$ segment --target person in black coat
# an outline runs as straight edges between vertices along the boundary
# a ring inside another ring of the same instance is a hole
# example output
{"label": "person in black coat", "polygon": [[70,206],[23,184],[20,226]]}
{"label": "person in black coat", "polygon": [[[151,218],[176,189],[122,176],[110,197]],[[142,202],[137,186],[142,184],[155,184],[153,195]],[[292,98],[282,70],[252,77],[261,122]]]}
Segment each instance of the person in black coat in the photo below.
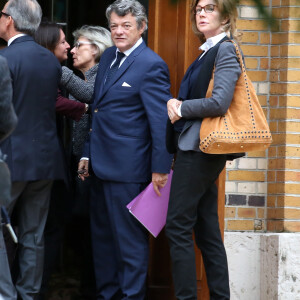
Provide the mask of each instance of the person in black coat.
{"label": "person in black coat", "polygon": [[56,127],[55,105],[58,87],[61,75],[61,67],[57,59],[51,52],[34,42],[32,35],[40,24],[42,13],[40,6],[36,0],[9,0],[2,9],[2,15],[0,19],[0,37],[8,42],[8,47],[1,50],[0,54],[6,57],[13,82],[13,103],[18,119],[18,125],[12,135],[1,144],[2,151],[7,154],[7,163],[11,172],[12,186],[12,198],[7,207],[10,214],[17,209],[17,218],[19,243],[16,261],[19,270],[15,285],[19,297],[24,300],[34,299],[39,292],[43,271],[43,260],[44,250],[43,233],[48,211],[51,188],[53,180],[64,178],[63,161],[62,152],[59,146]]}
{"label": "person in black coat", "polygon": [[[12,105],[12,88],[10,75],[6,60],[0,55],[0,128],[0,141],[3,141],[13,130],[17,124],[17,118]],[[16,299],[16,293],[12,282],[5,245],[3,239],[1,219],[1,212],[0,214],[0,264],[1,268],[0,277],[0,296],[4,299]],[[11,198],[10,191],[11,186],[9,169],[4,161],[5,157],[0,148],[0,211],[2,206],[5,206],[9,203]]]}

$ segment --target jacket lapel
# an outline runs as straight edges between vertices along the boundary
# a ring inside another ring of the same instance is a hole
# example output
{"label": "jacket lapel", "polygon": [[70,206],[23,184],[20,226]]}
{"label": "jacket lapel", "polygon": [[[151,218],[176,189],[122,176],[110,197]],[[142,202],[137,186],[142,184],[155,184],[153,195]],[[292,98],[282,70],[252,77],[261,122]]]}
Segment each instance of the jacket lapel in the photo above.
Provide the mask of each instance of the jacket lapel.
{"label": "jacket lapel", "polygon": [[215,63],[215,59],[218,52],[219,47],[221,43],[227,40],[229,40],[230,39],[226,36],[206,53],[203,59],[205,59],[202,66],[201,67],[201,71],[198,76],[197,81],[198,84],[194,84],[190,94],[193,100],[194,99],[201,98],[205,98],[208,86],[211,78]]}
{"label": "jacket lapel", "polygon": [[[197,81],[198,84],[193,84],[193,87],[190,95],[192,99],[205,98],[207,90],[210,80],[211,79],[216,57],[220,44],[225,41],[230,39],[228,37],[224,37],[224,38],[208,51],[205,55],[206,56],[198,76]],[[187,120],[185,124],[182,132],[183,132],[192,125],[195,121],[196,120]]]}
{"label": "jacket lapel", "polygon": [[113,59],[111,60],[109,65],[106,70],[104,78],[102,80],[102,84],[103,88],[99,98],[101,99],[106,93],[109,89],[124,73],[130,66],[134,61],[135,59],[146,46],[144,42],[136,48],[125,60],[124,62],[115,74],[115,76],[106,84],[104,84],[105,79],[107,74],[107,72]]}
{"label": "jacket lapel", "polygon": [[187,99],[187,97],[189,89],[189,85],[191,74],[195,64],[198,62],[200,56],[198,56],[196,60],[190,65],[185,74],[181,82],[178,97],[178,99],[183,100]]}
{"label": "jacket lapel", "polygon": [[[94,90],[96,91],[94,99],[95,103],[98,103],[103,93],[104,87],[104,83],[106,76],[108,70],[111,64],[115,57],[115,53],[116,47],[113,47],[111,52],[106,58],[105,56],[105,61],[104,61],[102,66],[99,66],[99,67],[95,83],[95,87],[99,87],[100,88]],[[101,57],[100,59],[100,64],[102,64]]]}

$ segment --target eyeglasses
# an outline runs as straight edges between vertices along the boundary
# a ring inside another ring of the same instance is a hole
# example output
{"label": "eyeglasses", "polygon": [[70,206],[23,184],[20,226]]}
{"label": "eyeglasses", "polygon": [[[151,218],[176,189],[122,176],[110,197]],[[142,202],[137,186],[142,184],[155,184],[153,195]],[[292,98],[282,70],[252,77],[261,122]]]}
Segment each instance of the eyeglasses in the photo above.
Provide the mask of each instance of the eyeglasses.
{"label": "eyeglasses", "polygon": [[200,15],[202,11],[202,8],[205,12],[206,13],[212,13],[217,5],[211,4],[209,4],[202,7],[203,6],[197,6],[195,10],[195,15]]}
{"label": "eyeglasses", "polygon": [[11,16],[10,15],[6,13],[1,11],[0,14],[0,19],[2,16],[3,15],[7,17]]}
{"label": "eyeglasses", "polygon": [[80,49],[78,48],[82,45],[92,45],[93,43],[92,42],[84,41],[76,41],[78,42],[74,43],[74,46],[76,49]]}

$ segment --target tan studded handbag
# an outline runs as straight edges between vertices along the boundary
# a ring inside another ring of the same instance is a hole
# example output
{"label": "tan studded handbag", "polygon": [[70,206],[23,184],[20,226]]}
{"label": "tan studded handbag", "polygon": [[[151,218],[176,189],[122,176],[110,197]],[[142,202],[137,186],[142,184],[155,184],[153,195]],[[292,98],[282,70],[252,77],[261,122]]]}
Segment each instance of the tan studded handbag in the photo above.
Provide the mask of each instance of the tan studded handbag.
{"label": "tan studded handbag", "polygon": [[[230,40],[235,45],[237,56],[239,60],[242,72],[236,84],[232,101],[229,108],[224,116],[204,118],[200,129],[200,143],[199,147],[202,152],[210,154],[222,154],[237,153],[255,151],[261,151],[266,149],[272,144],[272,138],[268,124],[263,111],[257,97],[255,90],[251,81],[247,75],[245,67],[241,54],[237,45],[234,41]],[[214,74],[210,81],[206,96],[207,98],[211,97],[213,88],[214,78]]]}

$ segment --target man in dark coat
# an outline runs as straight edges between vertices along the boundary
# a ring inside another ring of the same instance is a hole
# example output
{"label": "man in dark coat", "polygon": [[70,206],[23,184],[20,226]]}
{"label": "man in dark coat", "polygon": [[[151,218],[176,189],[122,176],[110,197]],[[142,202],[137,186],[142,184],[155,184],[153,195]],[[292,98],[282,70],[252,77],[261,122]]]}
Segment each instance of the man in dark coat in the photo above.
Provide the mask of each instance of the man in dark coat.
{"label": "man in dark coat", "polygon": [[[0,128],[0,141],[7,137],[17,125],[17,119],[12,104],[12,88],[10,75],[6,60],[0,55]],[[0,277],[0,299],[16,299],[16,293],[12,283],[9,267],[7,255],[2,233],[1,214],[0,215],[0,264],[1,268]],[[2,206],[5,206],[9,203],[11,198],[10,193],[10,176],[8,168],[4,161],[5,157],[0,148],[0,211]]]}
{"label": "man in dark coat", "polygon": [[61,75],[61,68],[59,62],[51,52],[34,42],[31,36],[39,26],[42,14],[40,6],[36,0],[9,0],[2,9],[0,21],[0,37],[8,42],[8,47],[2,50],[0,54],[7,58],[13,84],[13,103],[18,119],[18,125],[12,135],[2,143],[1,147],[3,152],[7,154],[7,163],[11,171],[12,187],[12,198],[7,207],[10,214],[17,207],[17,217],[19,240],[17,259],[19,272],[15,285],[19,297],[24,300],[34,299],[39,292],[43,271],[43,233],[48,211],[50,193],[53,180],[63,178],[62,156],[57,137],[55,113],[55,105],[59,80]]}

